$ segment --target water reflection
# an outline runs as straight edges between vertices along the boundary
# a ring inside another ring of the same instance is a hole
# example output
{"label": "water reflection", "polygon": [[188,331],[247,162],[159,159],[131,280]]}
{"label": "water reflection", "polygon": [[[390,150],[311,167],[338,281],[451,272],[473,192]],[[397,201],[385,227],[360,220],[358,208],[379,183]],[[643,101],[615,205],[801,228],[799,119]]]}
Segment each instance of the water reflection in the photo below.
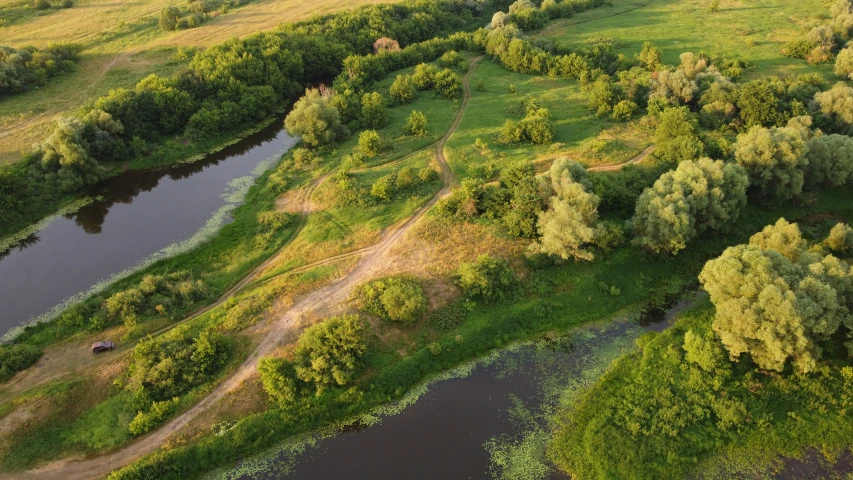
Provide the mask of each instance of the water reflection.
{"label": "water reflection", "polygon": [[134,265],[171,244],[188,238],[200,230],[211,216],[227,202],[223,195],[231,190],[229,183],[238,178],[252,175],[257,166],[265,160],[279,157],[294,141],[282,131],[282,122],[278,121],[259,132],[199,161],[166,168],[140,171],[128,171],[107,180],[92,188],[87,194],[97,200],[72,213],[55,219],[40,231],[18,242],[0,254],[0,333],[40,315],[72,296],[88,290],[99,282]]}

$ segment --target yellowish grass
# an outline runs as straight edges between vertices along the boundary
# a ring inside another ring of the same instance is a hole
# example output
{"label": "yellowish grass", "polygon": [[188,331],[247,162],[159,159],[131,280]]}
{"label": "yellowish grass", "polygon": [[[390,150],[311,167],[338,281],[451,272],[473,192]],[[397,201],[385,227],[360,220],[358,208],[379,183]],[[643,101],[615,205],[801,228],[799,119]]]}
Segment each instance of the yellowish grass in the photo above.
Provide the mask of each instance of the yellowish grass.
{"label": "yellowish grass", "polygon": [[12,17],[10,12],[22,12],[23,17],[0,23],[0,44],[16,47],[31,45],[42,47],[54,42],[74,42],[84,46],[78,66],[73,72],[52,80],[46,87],[0,101],[0,164],[14,163],[20,159],[20,152],[28,150],[34,142],[43,139],[57,116],[65,114],[114,88],[129,87],[150,73],[170,74],[185,63],[175,59],[174,52],[179,48],[203,48],[218,44],[232,37],[240,37],[319,14],[335,12],[365,4],[392,3],[397,0],[319,0],[311,2],[292,0],[259,0],[212,19],[198,28],[174,32],[163,32],[159,29],[158,18],[161,8],[177,3],[173,0],[124,1],[104,0],[77,0],[71,9],[52,9],[46,12],[31,12],[22,0],[0,0],[0,18]]}

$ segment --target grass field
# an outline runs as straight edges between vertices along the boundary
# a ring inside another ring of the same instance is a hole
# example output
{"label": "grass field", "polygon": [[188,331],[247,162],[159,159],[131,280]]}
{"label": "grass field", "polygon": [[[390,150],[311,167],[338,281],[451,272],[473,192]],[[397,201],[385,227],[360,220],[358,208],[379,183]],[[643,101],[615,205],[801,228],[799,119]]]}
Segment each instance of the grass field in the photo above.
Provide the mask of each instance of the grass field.
{"label": "grass field", "polygon": [[614,0],[614,7],[590,10],[572,18],[553,22],[535,36],[563,42],[571,46],[579,46],[598,39],[610,39],[619,45],[621,52],[632,55],[639,52],[644,42],[650,42],[663,51],[665,63],[678,65],[680,54],[686,51],[700,52],[745,60],[755,67],[746,71],[747,77],[784,74],[797,74],[816,71],[832,77],[832,63],[814,67],[804,61],[781,56],[781,49],[788,41],[803,38],[811,26],[824,22],[829,13],[830,0],[805,0],[789,1],[767,0],[720,0],[718,12],[709,12],[710,0]]}
{"label": "grass field", "polygon": [[297,21],[313,15],[348,9],[363,4],[391,3],[395,0],[358,0],[302,2],[291,0],[258,0],[209,20],[198,28],[172,32],[162,32],[157,22],[161,8],[177,4],[172,0],[113,2],[102,0],[78,0],[71,9],[32,10],[24,0],[0,0],[0,44],[15,47],[30,45],[41,47],[54,42],[71,42],[83,45],[79,63],[73,72],[51,80],[46,87],[0,101],[0,164],[14,163],[20,159],[20,153],[45,136],[56,117],[107,93],[110,89],[133,86],[137,81],[152,73],[167,75],[182,67],[191,57],[187,52],[220,43],[232,37],[240,37],[263,30],[271,29],[282,23]]}

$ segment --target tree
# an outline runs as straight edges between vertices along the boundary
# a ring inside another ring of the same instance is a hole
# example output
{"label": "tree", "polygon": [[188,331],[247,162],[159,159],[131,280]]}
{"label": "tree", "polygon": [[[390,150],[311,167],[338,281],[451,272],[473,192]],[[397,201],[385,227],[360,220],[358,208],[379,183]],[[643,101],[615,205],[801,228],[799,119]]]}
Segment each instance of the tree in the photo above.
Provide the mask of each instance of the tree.
{"label": "tree", "polygon": [[425,136],[427,132],[426,126],[428,121],[422,111],[413,110],[407,119],[405,129],[405,133],[412,136],[421,137]]}
{"label": "tree", "polygon": [[314,383],[318,395],[331,386],[344,386],[348,384],[361,365],[361,359],[367,350],[366,327],[358,315],[345,315],[327,319],[306,329],[298,340],[293,359],[296,377],[307,383]]}
{"label": "tree", "polygon": [[814,371],[821,355],[820,342],[829,339],[838,329],[842,323],[851,321],[848,306],[852,300],[853,284],[849,266],[835,257],[815,258],[805,266],[794,263],[774,250],[765,250],[755,244],[729,247],[721,257],[707,262],[699,277],[716,308],[713,327],[733,360],[747,353],[760,368],[781,371],[789,360],[802,372]]}
{"label": "tree", "polygon": [[853,87],[849,87],[843,82],[838,82],[831,89],[824,92],[815,93],[814,100],[815,107],[818,111],[818,123],[826,126],[826,128],[839,133],[849,133],[853,132]]}
{"label": "tree", "polygon": [[362,122],[365,127],[375,129],[385,127],[388,123],[388,112],[386,107],[384,98],[377,92],[372,92],[363,94],[361,103],[362,107]]}
{"label": "tree", "polygon": [[381,37],[374,42],[373,47],[373,53],[378,54],[384,52],[399,52],[401,49],[399,43],[395,40],[391,38],[387,37]]}
{"label": "tree", "polygon": [[367,157],[374,157],[380,153],[382,149],[382,140],[378,132],[374,130],[364,130],[359,136],[358,147],[361,154]]}
{"label": "tree", "polygon": [[653,72],[657,70],[662,63],[662,51],[649,42],[644,42],[640,53],[636,55],[636,60],[646,69]]}
{"label": "tree", "polygon": [[675,164],[684,160],[691,160],[701,157],[705,152],[704,145],[698,137],[698,123],[695,117],[687,107],[666,108],[659,116],[659,122],[656,128],[654,137],[655,145],[655,156],[662,161]]}
{"label": "tree", "polygon": [[292,110],[285,119],[285,128],[289,134],[300,137],[308,146],[317,147],[327,145],[347,137],[348,133],[346,127],[342,125],[338,110],[330,104],[328,98],[322,95],[318,89],[308,89],[303,97],[296,102]]}
{"label": "tree", "polygon": [[417,91],[413,80],[412,79],[411,75],[398,75],[390,88],[390,94],[392,99],[398,104],[407,104],[413,102],[417,95]]}
{"label": "tree", "polygon": [[509,205],[502,217],[503,223],[510,235],[527,238],[533,238],[536,234],[536,224],[538,215],[542,209],[542,198],[539,193],[538,181],[535,177],[535,170],[530,162],[520,161],[511,164],[502,170],[499,185],[509,198]]}
{"label": "tree", "polygon": [[177,23],[178,18],[180,18],[180,12],[178,8],[174,6],[169,6],[162,9],[160,13],[159,20],[159,24],[160,28],[164,31],[171,31],[175,30]]}
{"label": "tree", "polygon": [[580,165],[565,158],[560,158],[553,163],[544,181],[548,184],[545,190],[553,193],[549,200],[550,209],[539,213],[537,227],[541,238],[534,247],[538,251],[551,255],[558,256],[564,260],[571,258],[578,260],[593,260],[595,255],[584,248],[595,241],[599,199],[591,190],[591,186],[584,168]]}
{"label": "tree", "polygon": [[668,172],[661,176],[650,189],[646,189],[638,199],[632,223],[635,237],[633,242],[656,253],[676,254],[699,234],[708,230],[721,230],[738,217],[746,203],[747,175],[741,166],[703,158],[696,161],[685,161],[680,163],[676,170]]}
{"label": "tree", "polygon": [[738,92],[736,104],[739,110],[739,114],[745,126],[750,127],[758,125],[769,127],[783,124],[787,117],[780,107],[780,100],[767,81],[755,80],[743,84]]}
{"label": "tree", "polygon": [[832,251],[841,255],[849,255],[853,254],[853,229],[848,224],[838,223],[833,227],[824,243]]}
{"label": "tree", "polygon": [[260,375],[263,387],[272,400],[280,405],[285,405],[293,402],[296,398],[298,390],[298,386],[296,382],[296,373],[293,363],[282,358],[264,357],[258,361],[258,371]]}
{"label": "tree", "polygon": [[496,11],[493,15],[490,25],[492,29],[497,29],[501,28],[505,26],[507,22],[507,15],[501,11]]}
{"label": "tree", "polygon": [[846,47],[839,52],[836,58],[834,73],[842,79],[853,79],[853,54],[853,47]]}
{"label": "tree", "polygon": [[434,79],[434,83],[436,91],[442,98],[449,99],[457,98],[461,92],[461,82],[460,78],[456,73],[449,69],[445,69],[435,74]]}
{"label": "tree", "polygon": [[482,298],[487,301],[503,301],[519,281],[507,260],[492,257],[486,253],[479,256],[476,262],[470,263],[463,263],[459,268],[456,275],[456,282],[466,296],[474,298]]}
{"label": "tree", "polygon": [[414,73],[412,75],[412,80],[415,86],[419,90],[424,90],[434,87],[435,76],[438,72],[437,66],[421,63],[415,67]]}
{"label": "tree", "polygon": [[825,185],[840,186],[844,185],[853,178],[853,138],[843,135],[832,134],[815,136],[807,142],[807,152],[806,157],[808,161],[804,174],[806,184],[813,186]]}
{"label": "tree", "polygon": [[750,238],[749,245],[755,245],[765,250],[772,250],[782,255],[790,261],[795,262],[799,261],[801,253],[806,249],[807,243],[803,238],[800,229],[796,223],[790,223],[782,217],[773,225],[766,226],[762,231],[755,234]]}
{"label": "tree", "polygon": [[790,123],[788,127],[775,127],[767,128],[757,125],[752,127],[748,132],[738,135],[734,148],[736,161],[749,173],[750,188],[763,198],[785,200],[801,193],[804,182],[804,169],[808,161],[806,157],[808,150],[806,140],[809,133],[802,124]]}

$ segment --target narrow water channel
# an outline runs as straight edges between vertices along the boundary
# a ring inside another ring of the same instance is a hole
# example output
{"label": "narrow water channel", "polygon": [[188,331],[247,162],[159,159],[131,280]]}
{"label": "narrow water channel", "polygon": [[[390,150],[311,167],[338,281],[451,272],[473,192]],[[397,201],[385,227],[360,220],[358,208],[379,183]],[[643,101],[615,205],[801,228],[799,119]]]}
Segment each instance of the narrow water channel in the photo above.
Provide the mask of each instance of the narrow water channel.
{"label": "narrow water channel", "polygon": [[282,130],[282,121],[276,121],[268,127],[216,153],[196,162],[158,169],[125,172],[94,187],[88,195],[99,199],[74,213],[55,218],[43,228],[0,254],[0,336],[44,314],[72,297],[88,291],[97,285],[148,260],[168,255],[170,245],[213,231],[231,218],[224,214],[217,222],[216,213],[223,213],[240,203],[251,180],[296,142]]}

